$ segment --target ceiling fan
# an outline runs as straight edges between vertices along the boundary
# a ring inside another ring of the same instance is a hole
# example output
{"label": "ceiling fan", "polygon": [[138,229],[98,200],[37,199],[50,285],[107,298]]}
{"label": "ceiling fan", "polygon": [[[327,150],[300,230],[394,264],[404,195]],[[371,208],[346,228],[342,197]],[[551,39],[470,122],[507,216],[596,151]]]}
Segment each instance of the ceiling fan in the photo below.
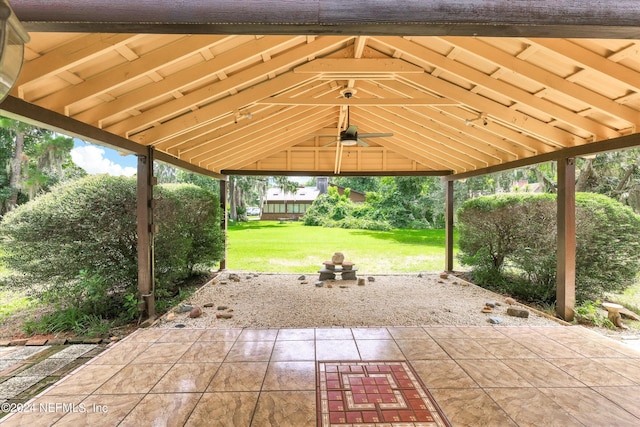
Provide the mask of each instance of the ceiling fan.
{"label": "ceiling fan", "polygon": [[325,145],[328,146],[340,141],[342,146],[354,146],[359,145],[365,147],[370,145],[361,138],[389,137],[393,137],[393,133],[358,133],[358,127],[350,124],[350,115],[349,106],[347,106],[347,125],[346,129],[341,131],[338,140],[337,140]]}

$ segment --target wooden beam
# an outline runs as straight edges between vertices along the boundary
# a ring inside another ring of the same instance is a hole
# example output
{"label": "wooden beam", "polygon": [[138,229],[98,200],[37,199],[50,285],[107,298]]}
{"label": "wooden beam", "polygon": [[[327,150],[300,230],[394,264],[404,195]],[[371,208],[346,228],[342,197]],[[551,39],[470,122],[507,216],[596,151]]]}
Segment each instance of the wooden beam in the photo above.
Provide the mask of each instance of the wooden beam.
{"label": "wooden beam", "polygon": [[361,75],[373,77],[380,77],[385,75],[408,74],[419,74],[424,73],[424,69],[401,59],[385,58],[343,59],[328,58],[330,59],[317,59],[295,68],[294,73],[324,74],[333,76],[338,75]]}
{"label": "wooden beam", "polygon": [[154,183],[153,170],[153,148],[147,148],[147,155],[138,155],[137,178],[137,244],[138,266],[138,287],[139,297],[144,308],[145,315],[149,318],[155,318],[155,308],[154,293],[155,289],[154,268],[154,241],[153,206],[153,187]]}
{"label": "wooden beam", "polygon": [[225,270],[227,263],[227,236],[228,224],[227,219],[228,215],[227,206],[227,180],[219,180],[219,191],[220,195],[219,199],[221,216],[220,219],[220,226],[222,230],[223,236],[223,253],[222,258],[220,262],[219,270]]}
{"label": "wooden beam", "polygon": [[146,149],[138,144],[127,139],[104,131],[79,121],[70,118],[58,113],[50,111],[12,96],[8,96],[0,105],[0,110],[3,115],[44,128],[46,128],[69,136],[76,137],[100,145],[106,145],[128,153],[146,155]]}
{"label": "wooden beam", "polygon": [[537,110],[540,114],[547,115],[575,127],[580,128],[597,136],[597,139],[606,139],[621,136],[618,132],[555,103],[540,98],[535,95],[506,82],[502,81],[455,60],[442,55],[433,50],[405,38],[392,37],[378,37],[377,40],[403,53],[403,58],[407,56],[412,58],[412,62],[419,64],[424,64],[426,69],[430,66],[453,74],[487,90],[508,98],[514,102]]}
{"label": "wooden beam", "polygon": [[252,40],[233,49],[222,53],[216,56],[214,61],[210,60],[197,64],[182,72],[169,75],[160,81],[151,83],[128,92],[108,102],[99,104],[73,116],[76,119],[96,125],[102,120],[109,118],[122,112],[137,109],[142,105],[178,91],[182,91],[187,86],[194,85],[206,80],[217,73],[221,72],[237,63],[249,60],[271,49],[278,49],[290,42],[290,39],[277,36],[271,36]]}
{"label": "wooden beam", "polygon": [[563,0],[532,2],[513,1],[462,0],[454,2],[428,2],[421,0],[405,0],[400,8],[396,1],[378,1],[373,8],[370,2],[346,2],[339,0],[320,0],[305,2],[250,0],[240,2],[233,0],[192,0],[188,2],[176,2],[172,0],[116,0],[106,3],[100,0],[84,0],[80,3],[75,0],[19,0],[12,3],[16,14],[28,31],[176,33],[275,34],[343,34],[366,35],[379,34],[404,35],[525,36],[548,37],[637,38],[640,34],[640,11],[635,0],[618,0],[614,2],[604,2],[600,0]]}
{"label": "wooden beam", "polygon": [[[9,95],[0,105],[0,111],[5,116],[40,127],[52,130],[68,136],[75,137],[99,145],[109,147],[128,154],[146,155],[147,148],[129,140],[57,113],[29,103]],[[165,153],[155,152],[156,159],[180,168],[209,177],[220,179],[225,179],[214,172],[183,161]]]}
{"label": "wooden beam", "polygon": [[575,158],[566,158],[558,160],[557,227],[557,290],[556,314],[566,321],[572,321],[574,316],[575,296],[576,233],[575,210]]}
{"label": "wooden beam", "polygon": [[166,153],[155,150],[155,160],[166,163],[179,168],[192,172],[205,176],[220,180],[226,180],[226,177],[213,171],[200,167],[190,163]]}
{"label": "wooden beam", "polygon": [[454,227],[454,181],[447,181],[445,184],[445,271],[453,271],[453,267]]}
{"label": "wooden beam", "polygon": [[461,103],[446,99],[432,98],[423,98],[419,99],[405,98],[350,98],[350,99],[331,97],[305,99],[285,97],[271,97],[259,101],[255,104],[284,105],[330,106],[405,106],[409,105],[414,106],[457,106]]}
{"label": "wooden beam", "polygon": [[450,175],[451,171],[446,170],[430,171],[422,171],[418,170],[410,171],[397,171],[389,170],[380,172],[374,171],[357,171],[353,172],[347,171],[341,171],[340,174],[335,174],[332,170],[304,171],[270,170],[238,169],[236,170],[222,170],[221,173],[228,175],[257,176],[342,176],[363,177],[372,176],[376,177],[393,176],[443,176]]}
{"label": "wooden beam", "polygon": [[587,155],[619,150],[636,147],[640,146],[640,134],[633,134],[605,141],[601,141],[563,149],[510,162],[502,165],[498,165],[476,170],[448,176],[444,179],[451,180],[464,179],[522,167],[571,157],[581,157]]}

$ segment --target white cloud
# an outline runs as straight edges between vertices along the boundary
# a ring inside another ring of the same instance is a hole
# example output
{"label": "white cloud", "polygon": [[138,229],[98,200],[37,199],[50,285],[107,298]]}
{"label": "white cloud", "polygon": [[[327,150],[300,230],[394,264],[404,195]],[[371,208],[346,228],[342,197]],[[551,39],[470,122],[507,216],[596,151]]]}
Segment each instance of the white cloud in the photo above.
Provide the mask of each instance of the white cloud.
{"label": "white cloud", "polygon": [[71,150],[71,156],[74,163],[88,172],[88,174],[108,174],[114,176],[134,176],[137,172],[136,168],[132,167],[124,167],[105,157],[105,150],[99,147],[89,145],[76,147]]}

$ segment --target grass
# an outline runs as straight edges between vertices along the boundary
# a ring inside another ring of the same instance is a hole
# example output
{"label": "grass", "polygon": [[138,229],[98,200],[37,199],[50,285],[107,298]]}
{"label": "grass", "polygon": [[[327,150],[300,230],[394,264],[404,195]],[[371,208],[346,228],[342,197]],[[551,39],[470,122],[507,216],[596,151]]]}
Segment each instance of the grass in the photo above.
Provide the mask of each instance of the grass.
{"label": "grass", "polygon": [[344,252],[346,260],[354,262],[361,273],[402,273],[443,270],[445,258],[445,230],[407,230],[379,231],[357,230],[304,226],[301,222],[289,222],[281,224],[276,221],[251,221],[228,226],[228,238],[227,268],[237,270],[272,272],[314,273],[321,268],[322,261],[329,260],[334,252]]}
{"label": "grass", "polygon": [[7,290],[0,290],[0,322],[5,320],[14,313],[21,311],[25,311],[35,306],[35,301],[29,297],[20,292],[16,292]]}

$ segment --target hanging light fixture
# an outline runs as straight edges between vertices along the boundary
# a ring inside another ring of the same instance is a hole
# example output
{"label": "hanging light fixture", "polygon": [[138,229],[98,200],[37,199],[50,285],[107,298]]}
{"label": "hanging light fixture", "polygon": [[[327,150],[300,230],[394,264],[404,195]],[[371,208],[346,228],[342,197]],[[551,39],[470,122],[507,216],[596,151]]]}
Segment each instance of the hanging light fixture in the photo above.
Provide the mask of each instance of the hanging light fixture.
{"label": "hanging light fixture", "polygon": [[15,83],[21,70],[24,56],[24,44],[30,40],[28,33],[24,29],[11,8],[7,0],[0,0],[0,103],[4,100]]}

